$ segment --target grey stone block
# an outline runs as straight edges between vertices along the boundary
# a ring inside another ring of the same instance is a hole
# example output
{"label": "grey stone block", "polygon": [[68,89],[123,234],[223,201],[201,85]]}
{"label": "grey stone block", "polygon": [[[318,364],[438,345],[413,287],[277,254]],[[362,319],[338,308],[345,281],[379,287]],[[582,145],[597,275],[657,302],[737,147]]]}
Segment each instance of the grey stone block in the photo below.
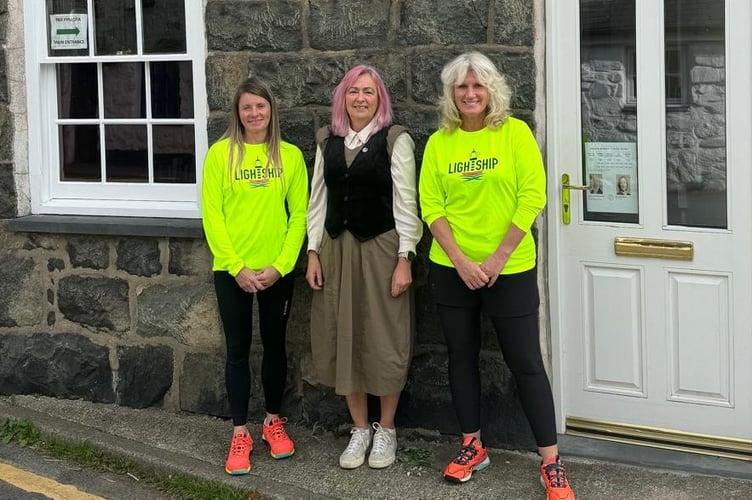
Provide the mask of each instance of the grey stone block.
{"label": "grey stone block", "polygon": [[533,25],[533,2],[526,0],[494,0],[494,43],[505,45],[523,45],[532,46],[534,40]]}
{"label": "grey stone block", "polygon": [[205,14],[208,50],[227,51],[252,50],[259,52],[289,51],[302,49],[301,5],[299,1],[290,0],[260,1],[215,1],[208,2]]}
{"label": "grey stone block", "polygon": [[[10,219],[16,217],[17,213],[17,196],[14,177],[13,174],[14,164],[10,162],[6,162],[0,161],[0,218]],[[2,131],[0,134],[0,140],[2,140],[2,135],[6,132]]]}
{"label": "grey stone block", "polygon": [[437,106],[442,92],[442,87],[440,76],[443,67],[451,60],[462,52],[456,49],[450,50],[441,50],[434,48],[429,51],[420,51],[410,55],[408,62],[410,69],[412,93],[413,100],[419,103]]}
{"label": "grey stone block", "polygon": [[47,270],[50,272],[64,270],[65,268],[65,264],[63,260],[59,258],[49,258],[47,265]]}
{"label": "grey stone block", "polygon": [[0,162],[8,162],[9,165],[13,160],[13,140],[15,129],[13,117],[8,108],[5,104],[0,104]]}
{"label": "grey stone block", "polygon": [[346,63],[348,69],[360,64],[364,64],[372,66],[377,70],[383,79],[394,108],[406,103],[408,99],[407,81],[409,72],[407,58],[403,53],[388,52],[368,53],[359,53],[346,59]]}
{"label": "grey stone block", "polygon": [[340,426],[345,425],[351,422],[344,397],[336,394],[333,388],[303,381],[302,422],[313,423],[328,430],[334,430]]}
{"label": "grey stone block", "polygon": [[314,132],[316,128],[313,114],[303,110],[295,109],[293,110],[280,110],[280,121],[281,131],[283,139],[297,146],[302,152],[307,165],[312,169],[315,156],[315,145]]}
{"label": "grey stone block", "polygon": [[[4,51],[0,53],[0,102],[5,104],[9,103],[8,91],[7,78],[7,67],[5,53]],[[7,19],[5,16],[0,16],[0,23],[4,26]],[[0,35],[4,35],[4,27],[0,29]]]}
{"label": "grey stone block", "polygon": [[216,346],[221,337],[218,330],[216,304],[212,286],[208,284],[168,284],[157,284],[146,288],[138,294],[137,301],[138,316],[137,331],[141,337],[169,337],[185,345]]}
{"label": "grey stone block", "polygon": [[179,382],[180,386],[180,409],[184,411],[222,417],[230,417],[230,411],[227,399],[224,380],[224,369],[225,363],[224,354],[214,353],[188,353],[184,358]]}
{"label": "grey stone block", "polygon": [[353,0],[345,2],[333,0],[310,0],[310,43],[312,48],[323,50],[372,49],[386,47],[389,24],[390,0]]}
{"label": "grey stone block", "polygon": [[274,92],[281,109],[303,106],[330,106],[333,92],[336,85],[348,69],[345,55],[330,57],[290,57],[270,59],[254,57],[249,60],[248,67],[248,72],[256,75],[263,79],[270,85]]}
{"label": "grey stone block", "polygon": [[112,372],[109,365],[108,348],[96,345],[84,336],[64,333],[53,335],[38,333],[31,336],[22,336],[12,335],[0,336],[0,357],[3,361],[0,365],[0,394],[40,394],[62,398],[81,398],[95,402],[114,403],[114,394],[112,388]]}
{"label": "grey stone block", "polygon": [[132,347],[120,347],[117,352],[119,364],[117,389],[116,390],[118,404],[135,408],[145,408],[159,404],[172,385],[173,379],[173,352],[168,346],[134,346]]}
{"label": "grey stone block", "polygon": [[[249,76],[247,67],[248,61],[248,55],[215,53],[206,58],[207,102],[211,111],[230,112],[234,96],[238,86],[243,80]],[[276,93],[276,89],[272,87],[272,91]]]}
{"label": "grey stone block", "polygon": [[228,125],[228,120],[227,115],[214,115],[209,118],[207,126],[207,130],[208,142],[210,145],[217,141],[222,135],[226,129]]}
{"label": "grey stone block", "polygon": [[98,277],[69,276],[61,279],[58,286],[58,306],[61,313],[69,320],[94,329],[122,333],[126,332],[130,326],[130,319],[128,299],[128,283],[121,279],[116,278]]}
{"label": "grey stone block", "polygon": [[42,323],[44,316],[43,308],[45,291],[34,262],[32,258],[20,258],[5,254],[0,256],[0,327],[32,326]]}
{"label": "grey stone block", "polygon": [[488,19],[489,15],[489,2],[485,0],[460,0],[449,2],[437,2],[430,0],[411,0],[400,3],[400,21],[397,33],[397,39],[400,45],[409,46],[424,45],[483,44],[487,42]]}
{"label": "grey stone block", "polygon": [[160,253],[157,239],[145,238],[129,238],[119,240],[116,246],[117,260],[117,268],[130,274],[142,276],[152,276],[160,273],[162,266],[160,262]]}
{"label": "grey stone block", "polygon": [[171,238],[168,245],[169,249],[169,258],[168,269],[169,273],[181,276],[202,276],[211,279],[211,272],[212,258],[207,245],[205,241],[201,239],[193,239]]}
{"label": "grey stone block", "polygon": [[88,236],[82,236],[80,237],[73,237],[66,243],[66,250],[69,256],[71,263],[74,268],[85,268],[101,270],[106,269],[109,265],[109,248],[106,240],[99,239]]}

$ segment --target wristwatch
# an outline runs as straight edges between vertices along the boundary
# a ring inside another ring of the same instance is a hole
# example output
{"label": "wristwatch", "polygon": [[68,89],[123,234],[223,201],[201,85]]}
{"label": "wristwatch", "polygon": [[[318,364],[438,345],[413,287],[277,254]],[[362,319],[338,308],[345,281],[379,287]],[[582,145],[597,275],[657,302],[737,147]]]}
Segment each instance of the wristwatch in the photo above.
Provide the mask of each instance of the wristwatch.
{"label": "wristwatch", "polygon": [[416,254],[412,251],[407,251],[409,252],[399,252],[398,255],[399,258],[403,258],[410,262],[412,262],[415,258]]}

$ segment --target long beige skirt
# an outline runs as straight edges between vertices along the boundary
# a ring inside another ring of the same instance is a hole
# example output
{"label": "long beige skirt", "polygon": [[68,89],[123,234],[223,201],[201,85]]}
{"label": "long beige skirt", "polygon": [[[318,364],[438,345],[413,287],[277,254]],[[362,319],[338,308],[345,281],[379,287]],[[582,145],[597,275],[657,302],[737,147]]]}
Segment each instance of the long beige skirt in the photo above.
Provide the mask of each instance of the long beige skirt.
{"label": "long beige skirt", "polygon": [[318,381],[325,385],[334,387],[337,394],[345,395],[357,392],[363,392],[378,396],[393,394],[401,391],[405,386],[412,350],[412,294],[411,289],[394,299],[390,293],[392,275],[397,262],[398,238],[396,231],[392,230],[368,241],[360,242],[347,231],[333,241],[325,232],[321,247],[320,258],[324,280],[323,290],[313,292],[311,316],[312,357]]}

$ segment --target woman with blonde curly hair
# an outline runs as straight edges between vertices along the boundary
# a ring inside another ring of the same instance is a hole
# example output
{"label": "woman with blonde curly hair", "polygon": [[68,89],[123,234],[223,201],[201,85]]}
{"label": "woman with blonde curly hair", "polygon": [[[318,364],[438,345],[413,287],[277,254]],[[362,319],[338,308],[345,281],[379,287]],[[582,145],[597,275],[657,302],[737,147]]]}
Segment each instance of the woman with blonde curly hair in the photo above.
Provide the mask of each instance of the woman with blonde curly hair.
{"label": "woman with blonde curly hair", "polygon": [[429,285],[446,341],[449,359],[449,385],[464,441],[459,452],[446,468],[443,476],[450,482],[467,482],[475,472],[491,464],[481,440],[479,355],[481,340],[481,314],[487,315],[494,328],[506,362],[515,380],[523,409],[531,426],[542,459],[540,474],[549,499],[567,500],[575,499],[558,455],[553,397],[542,359],[539,342],[536,244],[530,229],[546,201],[546,181],[542,158],[533,135],[526,124],[510,115],[511,92],[503,76],[486,56],[475,51],[458,56],[444,67],[441,76],[443,91],[440,101],[440,128],[429,139],[425,149],[419,184],[422,215],[434,238],[430,251]]}

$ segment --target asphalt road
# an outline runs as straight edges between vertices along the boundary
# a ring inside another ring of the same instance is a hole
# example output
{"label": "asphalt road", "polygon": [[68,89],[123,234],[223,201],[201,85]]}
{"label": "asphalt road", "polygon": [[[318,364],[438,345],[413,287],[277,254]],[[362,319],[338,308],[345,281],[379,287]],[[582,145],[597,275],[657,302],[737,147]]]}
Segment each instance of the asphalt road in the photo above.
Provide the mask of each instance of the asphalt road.
{"label": "asphalt road", "polygon": [[66,500],[96,500],[101,498],[109,500],[166,500],[169,496],[142,485],[134,478],[107,473],[101,473],[83,469],[79,466],[56,459],[45,457],[31,450],[0,443],[0,498],[7,500],[57,499]]}

